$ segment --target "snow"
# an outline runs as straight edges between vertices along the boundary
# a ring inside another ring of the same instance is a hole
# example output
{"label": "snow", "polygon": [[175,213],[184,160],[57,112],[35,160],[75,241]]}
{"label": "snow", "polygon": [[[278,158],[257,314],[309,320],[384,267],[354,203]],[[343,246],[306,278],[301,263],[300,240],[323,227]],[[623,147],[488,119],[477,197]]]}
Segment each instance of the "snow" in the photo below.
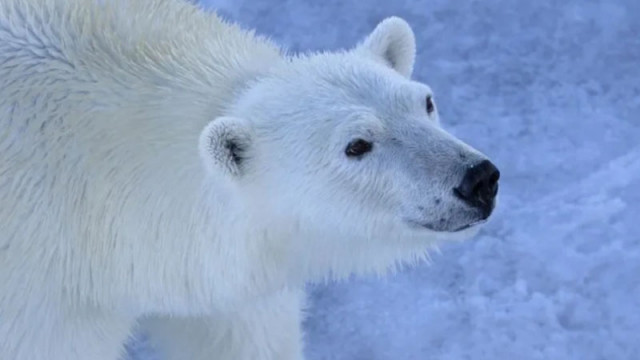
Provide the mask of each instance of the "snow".
{"label": "snow", "polygon": [[[440,254],[433,254],[432,262],[383,279],[361,278],[339,283],[310,286],[311,306],[305,326],[307,334],[307,355],[310,360],[463,359],[637,359],[640,352],[640,234],[633,226],[640,221],[640,0],[549,0],[527,1],[491,0],[405,0],[383,1],[341,0],[204,0],[206,7],[220,9],[219,13],[271,37],[295,51],[334,49],[353,46],[386,16],[399,15],[407,19],[415,30],[419,48],[415,77],[434,88],[445,128],[490,155],[502,171],[500,201],[494,219],[471,241],[442,245]],[[143,341],[130,344],[130,359],[156,359]]]}

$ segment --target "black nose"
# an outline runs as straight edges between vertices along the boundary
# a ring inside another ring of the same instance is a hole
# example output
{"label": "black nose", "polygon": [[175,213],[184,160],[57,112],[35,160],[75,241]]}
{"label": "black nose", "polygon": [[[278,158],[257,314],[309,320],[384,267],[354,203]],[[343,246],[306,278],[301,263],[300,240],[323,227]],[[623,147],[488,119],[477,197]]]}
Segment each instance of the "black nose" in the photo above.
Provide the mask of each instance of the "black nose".
{"label": "black nose", "polygon": [[496,166],[488,160],[485,160],[469,168],[468,168],[461,183],[458,187],[454,188],[454,192],[456,196],[471,206],[481,209],[485,217],[489,216],[494,206],[494,201],[498,191],[498,182],[500,173]]}

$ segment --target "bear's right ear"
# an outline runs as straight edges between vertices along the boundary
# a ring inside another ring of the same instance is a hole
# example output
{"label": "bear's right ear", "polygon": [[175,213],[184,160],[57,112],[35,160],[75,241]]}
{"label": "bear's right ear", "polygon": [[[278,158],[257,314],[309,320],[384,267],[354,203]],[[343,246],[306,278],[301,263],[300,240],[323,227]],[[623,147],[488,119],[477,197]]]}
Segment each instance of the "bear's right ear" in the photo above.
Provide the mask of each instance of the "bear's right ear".
{"label": "bear's right ear", "polygon": [[409,24],[401,18],[392,16],[381,21],[369,36],[368,36],[357,46],[356,51],[367,55],[371,55],[376,59],[384,63],[405,77],[410,78],[412,74],[416,53],[416,49],[415,36]]}
{"label": "bear's right ear", "polygon": [[207,170],[214,174],[218,174],[222,173],[232,177],[237,177],[242,175],[246,159],[246,152],[251,143],[252,137],[251,129],[248,123],[243,119],[223,116],[211,121],[203,130],[200,135],[199,142],[199,150],[200,156]]}

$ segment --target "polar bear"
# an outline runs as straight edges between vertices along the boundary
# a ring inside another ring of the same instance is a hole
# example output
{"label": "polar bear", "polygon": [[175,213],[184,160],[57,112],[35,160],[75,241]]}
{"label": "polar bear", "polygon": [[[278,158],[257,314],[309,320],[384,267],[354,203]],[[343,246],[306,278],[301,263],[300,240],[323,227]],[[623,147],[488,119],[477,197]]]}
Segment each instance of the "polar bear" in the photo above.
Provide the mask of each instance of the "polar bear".
{"label": "polar bear", "polygon": [[495,208],[499,172],[486,156],[441,129],[435,98],[428,86],[411,80],[415,51],[415,38],[409,25],[400,18],[386,18],[360,43],[345,51],[299,55],[287,53],[272,42],[179,0],[2,0],[0,10],[0,360],[113,360],[122,356],[123,344],[136,326],[144,327],[163,358],[176,360],[233,359],[303,359],[300,317],[304,304],[303,286],[307,282],[372,272],[383,273],[401,262],[419,260],[438,241],[471,237]]}

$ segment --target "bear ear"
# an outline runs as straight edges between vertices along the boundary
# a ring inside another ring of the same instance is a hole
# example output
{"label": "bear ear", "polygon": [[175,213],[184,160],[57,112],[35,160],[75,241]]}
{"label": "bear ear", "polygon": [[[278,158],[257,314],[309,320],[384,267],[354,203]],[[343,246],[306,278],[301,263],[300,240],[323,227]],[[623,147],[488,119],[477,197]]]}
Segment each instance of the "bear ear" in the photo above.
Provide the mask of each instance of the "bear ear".
{"label": "bear ear", "polygon": [[404,20],[398,17],[389,17],[380,22],[369,36],[358,46],[358,50],[367,52],[382,61],[405,77],[410,78],[412,73],[415,59],[416,49],[415,36],[409,24]]}
{"label": "bear ear", "polygon": [[199,140],[199,150],[200,156],[207,170],[214,174],[218,174],[222,173],[235,178],[243,174],[243,168],[247,159],[246,154],[252,140],[252,135],[250,125],[243,119],[223,116],[211,121],[201,132]]}

